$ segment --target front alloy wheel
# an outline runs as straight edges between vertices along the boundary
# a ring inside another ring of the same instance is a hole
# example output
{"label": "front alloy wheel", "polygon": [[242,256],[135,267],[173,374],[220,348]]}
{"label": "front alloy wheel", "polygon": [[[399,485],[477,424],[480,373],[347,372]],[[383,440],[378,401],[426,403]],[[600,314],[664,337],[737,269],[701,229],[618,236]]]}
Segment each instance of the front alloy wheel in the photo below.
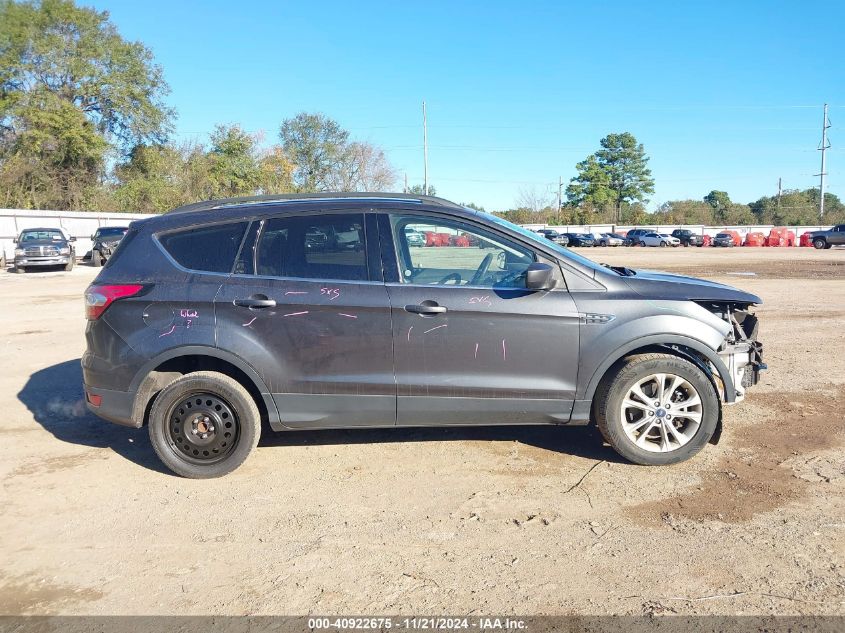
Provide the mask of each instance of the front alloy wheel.
{"label": "front alloy wheel", "polygon": [[620,411],[623,429],[627,437],[636,445],[646,450],[656,452],[669,452],[685,445],[695,436],[701,424],[702,416],[702,402],[698,393],[690,382],[674,374],[660,373],[650,375],[636,382],[630,389],[622,403]]}
{"label": "front alloy wheel", "polygon": [[668,354],[652,353],[631,356],[619,362],[603,381],[594,397],[594,412],[597,425],[607,442],[622,456],[635,463],[645,465],[659,465],[676,463],[687,459],[699,452],[713,436],[720,418],[719,398],[715,387],[708,375],[696,365],[684,358]]}

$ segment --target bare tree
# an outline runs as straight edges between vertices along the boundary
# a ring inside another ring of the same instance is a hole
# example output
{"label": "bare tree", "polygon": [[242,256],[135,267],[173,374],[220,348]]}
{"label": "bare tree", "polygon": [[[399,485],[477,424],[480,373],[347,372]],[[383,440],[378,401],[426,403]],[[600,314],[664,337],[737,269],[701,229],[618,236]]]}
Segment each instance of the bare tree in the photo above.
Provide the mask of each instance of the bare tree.
{"label": "bare tree", "polygon": [[553,197],[549,191],[535,186],[525,187],[520,189],[515,203],[517,208],[527,209],[536,213],[551,206],[553,201]]}
{"label": "bare tree", "polygon": [[345,146],[337,172],[333,176],[333,189],[343,191],[386,191],[392,189],[397,179],[397,174],[388,161],[382,149],[366,142],[351,142]]}

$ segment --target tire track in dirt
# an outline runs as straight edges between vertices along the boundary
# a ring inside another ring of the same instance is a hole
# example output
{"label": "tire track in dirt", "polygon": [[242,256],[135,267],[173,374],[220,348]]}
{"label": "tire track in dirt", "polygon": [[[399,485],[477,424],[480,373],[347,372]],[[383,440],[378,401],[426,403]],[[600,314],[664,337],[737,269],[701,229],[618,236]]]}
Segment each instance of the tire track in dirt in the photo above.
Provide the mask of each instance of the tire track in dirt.
{"label": "tire track in dirt", "polygon": [[742,449],[725,454],[712,470],[705,473],[698,489],[672,497],[635,505],[626,511],[635,520],[649,524],[661,523],[671,517],[698,520],[718,520],[731,523],[748,521],[757,514],[769,511],[802,497],[812,483],[796,475],[792,468],[783,464],[797,456],[840,446],[845,439],[841,419],[845,398],[845,389],[840,385],[828,385],[812,393],[800,392],[766,394],[763,406],[769,411],[764,421],[737,429],[729,439],[730,445]]}

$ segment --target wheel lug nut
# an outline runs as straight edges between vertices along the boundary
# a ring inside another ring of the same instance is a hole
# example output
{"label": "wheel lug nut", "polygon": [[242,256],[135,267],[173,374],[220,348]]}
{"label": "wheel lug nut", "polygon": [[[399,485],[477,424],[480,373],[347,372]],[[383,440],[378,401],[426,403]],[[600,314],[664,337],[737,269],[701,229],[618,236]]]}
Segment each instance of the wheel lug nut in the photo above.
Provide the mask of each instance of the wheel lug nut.
{"label": "wheel lug nut", "polygon": [[653,416],[654,415],[654,411],[649,410],[648,413],[649,416]]}
{"label": "wheel lug nut", "polygon": [[207,433],[203,433],[201,436],[202,439],[207,439],[208,436]]}
{"label": "wheel lug nut", "polygon": [[664,408],[668,410],[669,408],[670,410],[670,404],[668,403],[664,405]]}
{"label": "wheel lug nut", "polygon": [[213,426],[209,426],[209,429],[208,427],[209,432],[214,432],[214,428]]}
{"label": "wheel lug nut", "polygon": [[192,430],[192,434],[196,435],[198,434],[198,430],[195,428],[193,429]]}
{"label": "wheel lug nut", "polygon": [[660,403],[659,402],[655,402],[654,405],[655,407],[659,407],[660,405]]}

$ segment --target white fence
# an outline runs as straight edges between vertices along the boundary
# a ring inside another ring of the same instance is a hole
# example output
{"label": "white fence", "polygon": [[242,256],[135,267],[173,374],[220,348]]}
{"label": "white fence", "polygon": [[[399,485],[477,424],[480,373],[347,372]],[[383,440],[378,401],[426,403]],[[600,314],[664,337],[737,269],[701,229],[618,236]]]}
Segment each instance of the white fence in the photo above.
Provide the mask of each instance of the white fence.
{"label": "white fence", "polygon": [[0,209],[0,243],[7,260],[12,260],[14,252],[14,240],[25,228],[60,228],[68,235],[77,239],[75,246],[77,256],[82,257],[92,246],[91,236],[100,226],[125,226],[134,220],[149,217],[149,214],[84,212]]}

